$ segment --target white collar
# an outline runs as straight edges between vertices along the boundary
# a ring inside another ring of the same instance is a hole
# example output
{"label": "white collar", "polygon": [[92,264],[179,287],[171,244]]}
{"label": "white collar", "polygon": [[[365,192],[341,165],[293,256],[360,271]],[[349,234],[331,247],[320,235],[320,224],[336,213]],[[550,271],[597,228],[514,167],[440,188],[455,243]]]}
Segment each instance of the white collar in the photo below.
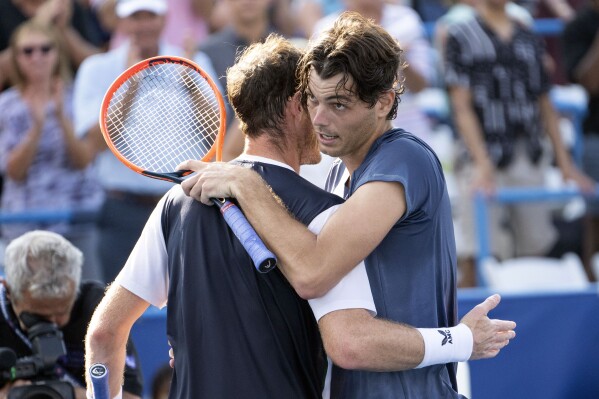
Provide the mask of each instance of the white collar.
{"label": "white collar", "polygon": [[258,162],[277,166],[289,169],[295,172],[292,167],[285,163],[268,158],[259,156],[245,154],[241,154],[241,155],[232,161],[247,162]]}

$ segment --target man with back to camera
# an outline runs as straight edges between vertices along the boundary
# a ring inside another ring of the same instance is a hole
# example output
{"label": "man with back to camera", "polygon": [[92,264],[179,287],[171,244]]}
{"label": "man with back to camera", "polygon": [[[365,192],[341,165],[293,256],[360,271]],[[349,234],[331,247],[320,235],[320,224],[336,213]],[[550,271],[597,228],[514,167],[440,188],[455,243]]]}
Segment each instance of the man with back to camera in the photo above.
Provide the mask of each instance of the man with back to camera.
{"label": "man with back to camera", "polygon": [[[0,287],[0,346],[12,349],[19,358],[33,355],[24,314],[28,313],[55,324],[62,333],[66,349],[66,355],[57,359],[60,373],[64,373],[61,379],[73,385],[77,399],[85,399],[84,378],[84,339],[87,327],[94,310],[104,294],[104,286],[96,282],[80,282],[83,254],[67,240],[58,234],[52,232],[36,230],[26,233],[10,242],[5,251],[5,276]],[[125,373],[123,398],[142,398],[142,377],[139,360],[132,342],[127,342],[127,365]],[[6,383],[0,390],[0,398],[5,398],[12,387],[27,384],[22,380]]]}

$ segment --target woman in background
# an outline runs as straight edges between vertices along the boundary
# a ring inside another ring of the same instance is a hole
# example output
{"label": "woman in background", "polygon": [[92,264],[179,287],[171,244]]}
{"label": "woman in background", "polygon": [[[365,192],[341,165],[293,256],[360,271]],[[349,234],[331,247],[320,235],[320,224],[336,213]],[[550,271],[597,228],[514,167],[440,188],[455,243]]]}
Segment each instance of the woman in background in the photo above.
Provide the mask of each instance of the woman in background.
{"label": "woman in background", "polygon": [[[10,54],[14,72],[13,86],[0,95],[0,169],[5,177],[0,205],[3,213],[19,213],[35,211],[62,211],[95,210],[100,203],[102,194],[88,168],[81,168],[81,144],[75,137],[72,124],[72,89],[68,55],[64,53],[56,32],[52,27],[33,21],[27,21],[18,27],[11,37]],[[1,224],[0,229],[2,239],[11,240],[30,230],[39,229],[51,230],[63,235],[84,252],[85,259],[83,278],[99,278],[99,269],[95,254],[95,224],[92,219],[73,223],[58,221]]]}

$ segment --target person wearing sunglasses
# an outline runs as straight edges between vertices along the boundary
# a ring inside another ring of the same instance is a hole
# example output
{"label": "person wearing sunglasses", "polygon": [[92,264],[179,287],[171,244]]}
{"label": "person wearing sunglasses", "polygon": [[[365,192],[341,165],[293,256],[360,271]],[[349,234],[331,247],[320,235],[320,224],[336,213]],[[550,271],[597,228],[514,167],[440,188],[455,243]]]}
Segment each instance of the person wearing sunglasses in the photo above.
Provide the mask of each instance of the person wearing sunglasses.
{"label": "person wearing sunglasses", "polygon": [[[73,130],[72,81],[70,74],[69,61],[62,48],[56,32],[53,28],[35,21],[28,21],[18,27],[11,38],[10,51],[11,62],[14,71],[13,86],[0,94],[0,173],[5,176],[0,206],[4,213],[22,213],[39,211],[94,210],[100,205],[102,194],[89,168],[85,167],[79,158],[82,151]],[[95,259],[95,225],[92,220],[69,224],[64,221],[0,224],[1,239],[11,240],[33,229],[49,230],[62,234],[85,253],[86,262],[83,269],[84,279],[99,279],[99,268]]]}

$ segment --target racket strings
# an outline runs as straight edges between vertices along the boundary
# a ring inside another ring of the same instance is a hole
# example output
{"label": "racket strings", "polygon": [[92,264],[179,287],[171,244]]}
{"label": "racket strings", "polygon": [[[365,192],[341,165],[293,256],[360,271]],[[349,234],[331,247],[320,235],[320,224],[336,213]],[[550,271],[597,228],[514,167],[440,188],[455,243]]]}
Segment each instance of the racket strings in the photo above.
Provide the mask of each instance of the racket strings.
{"label": "racket strings", "polygon": [[195,70],[181,64],[158,64],[142,70],[131,77],[116,90],[107,109],[106,125],[111,141],[122,156],[132,163],[146,170],[154,172],[172,172],[180,162],[189,159],[203,159],[214,144],[219,132],[221,116],[218,101],[212,88],[204,78]]}

